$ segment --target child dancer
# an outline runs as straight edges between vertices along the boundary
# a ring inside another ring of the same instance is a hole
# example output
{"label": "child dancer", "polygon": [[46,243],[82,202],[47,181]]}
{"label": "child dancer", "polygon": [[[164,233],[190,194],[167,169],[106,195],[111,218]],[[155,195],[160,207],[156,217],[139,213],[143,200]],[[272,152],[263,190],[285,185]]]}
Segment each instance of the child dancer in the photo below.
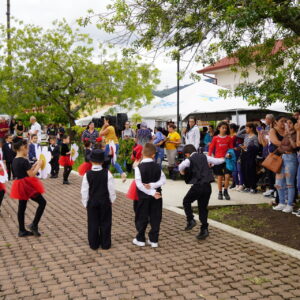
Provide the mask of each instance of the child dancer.
{"label": "child dancer", "polygon": [[2,154],[0,151],[0,211],[1,213],[1,208],[2,202],[4,198],[5,193],[6,191],[4,182],[5,183],[7,180],[7,174],[5,169],[4,164],[2,160]]}
{"label": "child dancer", "polygon": [[[219,122],[217,129],[217,135],[213,137],[212,141],[209,147],[209,151],[208,155],[210,156],[214,153],[215,158],[222,158],[228,157],[227,151],[233,148],[233,141],[230,135],[230,131],[228,123],[224,122]],[[230,197],[228,193],[228,189],[231,173],[226,167],[225,161],[224,163],[217,165],[213,167],[214,174],[217,176],[218,188],[219,189],[218,200],[223,200],[223,194],[226,200],[230,200]],[[224,193],[222,193],[223,178],[225,175],[224,189]]]}
{"label": "child dancer", "polygon": [[156,154],[156,147],[150,143],[146,143],[143,149],[143,158],[139,166],[135,168],[135,180],[138,191],[138,199],[136,209],[136,215],[135,222],[137,233],[136,238],[133,239],[133,244],[141,247],[145,246],[145,233],[148,223],[150,223],[151,227],[149,234],[149,240],[146,242],[153,248],[158,247],[159,230],[162,217],[162,205],[161,186],[166,183],[166,178],[159,165],[155,163],[154,159]]}
{"label": "child dancer", "polygon": [[112,204],[116,198],[116,194],[114,188],[114,183],[112,174],[106,169],[102,168],[105,156],[103,151],[99,149],[96,149],[91,152],[90,161],[92,164],[92,169],[85,174],[83,178],[81,190],[83,206],[87,208],[88,234],[88,238],[90,249],[96,250],[101,246],[102,249],[109,249],[111,246],[111,237],[112,215]]}
{"label": "child dancer", "polygon": [[85,153],[84,151],[85,162],[80,165],[78,169],[78,172],[80,176],[84,176],[85,175],[87,171],[91,170],[92,166],[91,162],[89,161],[89,157],[91,153],[91,143],[88,139],[84,141]]}
{"label": "child dancer", "polygon": [[186,158],[179,166],[179,170],[181,174],[186,176],[185,180],[187,184],[192,184],[192,186],[186,195],[183,200],[183,204],[187,220],[187,225],[184,231],[188,231],[196,226],[192,209],[191,205],[196,199],[198,202],[198,208],[199,218],[202,224],[199,233],[196,237],[200,240],[204,239],[209,235],[207,219],[208,215],[208,209],[207,209],[211,193],[211,183],[214,179],[211,169],[209,167],[206,156],[203,154],[199,154],[196,149],[193,145],[189,144],[184,147],[183,152]]}
{"label": "child dancer", "polygon": [[39,146],[38,141],[38,136],[36,134],[32,134],[29,146],[29,154],[28,152],[29,162],[33,165],[37,160],[36,153]]}
{"label": "child dancer", "polygon": [[[40,220],[42,216],[46,205],[46,201],[42,195],[44,193],[44,189],[42,183],[35,176],[42,165],[42,161],[37,161],[32,167],[27,159],[28,152],[28,148],[27,141],[16,137],[13,145],[14,149],[17,153],[17,155],[13,162],[12,166],[17,179],[13,183],[10,196],[11,198],[19,200],[18,214],[19,230],[19,237],[24,237],[32,235],[39,236],[41,235],[38,230],[38,225]],[[30,199],[39,204],[33,221],[28,227],[30,231],[25,230],[25,212],[29,198]]]}
{"label": "child dancer", "polygon": [[70,138],[68,135],[64,135],[62,139],[61,152],[61,156],[59,160],[59,164],[64,167],[63,180],[63,184],[70,184],[68,180],[68,178],[72,170],[72,167],[74,163],[75,162],[70,159],[70,153],[71,153],[69,148]]}
{"label": "child dancer", "polygon": [[50,136],[49,140],[50,144],[48,148],[48,151],[51,152],[51,156],[52,156],[50,163],[51,167],[51,174],[50,178],[58,178],[59,170],[59,160],[60,148],[58,144],[57,145],[57,140],[55,136]]}
{"label": "child dancer", "polygon": [[13,140],[13,136],[10,134],[6,136],[2,151],[3,151],[3,159],[5,162],[8,175],[8,180],[11,180],[12,175],[14,178],[14,174],[12,168],[12,164],[14,157],[15,159],[16,154],[13,150],[12,142]]}

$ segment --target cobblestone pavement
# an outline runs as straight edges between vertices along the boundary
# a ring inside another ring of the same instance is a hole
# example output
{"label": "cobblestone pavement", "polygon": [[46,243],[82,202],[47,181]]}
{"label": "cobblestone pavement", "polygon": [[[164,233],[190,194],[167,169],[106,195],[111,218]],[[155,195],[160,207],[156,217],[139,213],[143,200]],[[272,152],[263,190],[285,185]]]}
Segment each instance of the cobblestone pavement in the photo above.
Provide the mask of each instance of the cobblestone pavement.
{"label": "cobblestone pavement", "polygon": [[[210,237],[205,241],[199,242],[195,239],[196,229],[189,233],[181,231],[185,224],[184,217],[164,209],[160,240],[160,247],[156,249],[135,247],[131,243],[135,230],[133,224],[132,202],[124,198],[124,194],[118,194],[118,199],[113,206],[113,248],[107,251],[101,250],[95,252],[89,249],[87,242],[86,213],[80,202],[80,188],[81,178],[71,175],[71,186],[63,186],[60,180],[45,180],[47,206],[39,228],[43,233],[42,237],[17,238],[17,222],[16,217],[17,201],[4,198],[0,220],[0,300],[23,299],[123,299],[236,299],[240,300],[253,299],[290,299],[300,299],[300,262],[296,259],[214,228],[210,228]],[[30,221],[36,205],[31,201],[27,209],[27,225]]]}

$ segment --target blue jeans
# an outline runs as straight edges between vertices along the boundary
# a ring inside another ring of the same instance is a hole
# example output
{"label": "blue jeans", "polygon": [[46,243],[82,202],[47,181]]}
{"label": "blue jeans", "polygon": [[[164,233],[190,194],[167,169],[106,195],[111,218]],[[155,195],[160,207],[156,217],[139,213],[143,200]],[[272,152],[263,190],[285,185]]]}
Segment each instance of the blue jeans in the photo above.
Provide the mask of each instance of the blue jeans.
{"label": "blue jeans", "polygon": [[164,148],[157,147],[157,151],[155,157],[155,162],[161,166],[162,166],[162,164],[164,157]]}
{"label": "blue jeans", "polygon": [[280,205],[281,204],[285,204],[285,194],[287,189],[288,197],[288,205],[292,205],[294,201],[295,193],[295,178],[297,171],[297,157],[295,153],[291,154],[283,154],[282,156],[283,162],[280,174],[276,174],[276,187],[278,192]]}
{"label": "blue jeans", "polygon": [[[113,166],[119,174],[125,173],[124,172],[121,167],[119,163],[117,162],[111,164],[113,165]],[[107,144],[105,148],[105,154],[106,158],[108,156],[110,151],[109,144]],[[119,144],[116,144],[116,155],[118,154],[119,146]]]}

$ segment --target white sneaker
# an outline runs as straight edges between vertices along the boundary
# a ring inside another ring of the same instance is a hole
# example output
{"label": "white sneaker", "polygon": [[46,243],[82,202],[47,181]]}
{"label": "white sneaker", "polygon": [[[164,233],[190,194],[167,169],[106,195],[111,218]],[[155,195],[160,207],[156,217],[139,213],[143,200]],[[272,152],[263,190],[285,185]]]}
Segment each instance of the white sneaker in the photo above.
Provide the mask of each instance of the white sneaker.
{"label": "white sneaker", "polygon": [[273,207],[273,210],[279,211],[283,211],[281,210],[285,209],[286,205],[284,204],[278,204],[277,206]]}
{"label": "white sneaker", "polygon": [[263,193],[263,196],[266,197],[270,197],[274,192],[275,191],[271,189]]}
{"label": "white sneaker", "polygon": [[133,239],[132,243],[137,246],[142,247],[146,246],[145,245],[145,242],[141,242],[139,241],[135,238],[136,239]]}
{"label": "white sneaker", "polygon": [[237,192],[241,186],[242,185],[237,185],[235,189]]}
{"label": "white sneaker", "polygon": [[158,243],[154,243],[149,240],[147,240],[147,244],[151,246],[153,248],[157,248],[158,247]]}
{"label": "white sneaker", "polygon": [[293,206],[289,205],[285,205],[287,206],[281,211],[287,213],[291,213],[293,210]]}
{"label": "white sneaker", "polygon": [[242,192],[244,189],[243,185],[240,185],[239,189],[236,191]]}

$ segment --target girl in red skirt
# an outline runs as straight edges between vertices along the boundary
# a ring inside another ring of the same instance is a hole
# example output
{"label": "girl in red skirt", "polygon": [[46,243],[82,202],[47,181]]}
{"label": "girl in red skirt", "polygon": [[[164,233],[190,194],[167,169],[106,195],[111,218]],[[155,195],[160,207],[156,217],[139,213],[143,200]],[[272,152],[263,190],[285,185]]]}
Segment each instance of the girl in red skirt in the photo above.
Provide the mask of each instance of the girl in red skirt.
{"label": "girl in red skirt", "polygon": [[[46,201],[42,195],[45,191],[43,186],[39,179],[35,177],[42,165],[42,161],[37,161],[32,167],[27,159],[28,153],[28,148],[27,141],[16,137],[13,142],[13,148],[17,154],[13,161],[12,166],[14,173],[16,177],[12,185],[10,197],[19,200],[18,214],[19,230],[19,237],[24,237],[32,235],[40,236],[38,229],[38,225],[40,220],[42,216],[46,205]],[[33,221],[28,227],[30,231],[25,230],[25,212],[29,198],[30,199],[39,204]]]}
{"label": "girl in red skirt", "polygon": [[89,160],[89,155],[90,155],[92,150],[91,149],[91,143],[88,139],[84,141],[85,152],[84,154],[85,158],[85,162],[80,165],[78,169],[78,172],[80,176],[84,176],[85,175],[87,171],[91,170],[92,166],[91,162]]}
{"label": "girl in red skirt", "polygon": [[70,142],[70,138],[68,135],[64,135],[62,139],[63,141],[62,145],[61,146],[61,156],[59,160],[59,164],[64,167],[63,180],[63,184],[70,184],[68,180],[68,178],[72,170],[72,167],[74,163],[75,162],[71,160],[70,155],[71,154],[69,146]]}

